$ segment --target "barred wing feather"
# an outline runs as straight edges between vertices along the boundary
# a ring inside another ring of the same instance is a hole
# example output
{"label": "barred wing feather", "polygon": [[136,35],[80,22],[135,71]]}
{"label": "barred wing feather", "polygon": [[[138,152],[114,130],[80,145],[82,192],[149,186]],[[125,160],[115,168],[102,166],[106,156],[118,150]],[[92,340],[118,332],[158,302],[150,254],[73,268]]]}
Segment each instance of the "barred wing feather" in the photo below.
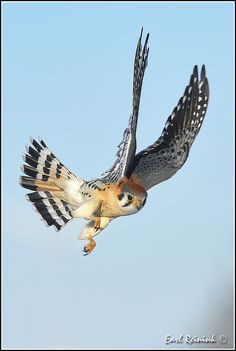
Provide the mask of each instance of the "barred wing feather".
{"label": "barred wing feather", "polygon": [[141,93],[143,79],[146,67],[147,67],[149,49],[147,46],[149,35],[149,33],[146,38],[143,50],[142,48],[142,30],[137,46],[135,57],[134,66],[133,89],[133,107],[131,116],[129,122],[128,128],[125,129],[122,142],[118,145],[117,158],[113,166],[101,176],[103,176],[102,180],[103,179],[107,179],[110,181],[117,181],[123,176],[129,176],[135,155],[136,149],[136,132],[139,109]]}
{"label": "barred wing feather", "polygon": [[208,82],[205,71],[205,66],[202,65],[200,80],[198,80],[198,71],[197,66],[195,66],[188,85],[185,90],[184,94],[181,98],[171,114],[168,118],[162,133],[158,140],[135,156],[132,175],[138,177],[141,183],[147,190],[159,183],[168,179],[174,175],[183,165],[188,157],[189,151],[202,125],[207,109],[209,97],[209,89]]}

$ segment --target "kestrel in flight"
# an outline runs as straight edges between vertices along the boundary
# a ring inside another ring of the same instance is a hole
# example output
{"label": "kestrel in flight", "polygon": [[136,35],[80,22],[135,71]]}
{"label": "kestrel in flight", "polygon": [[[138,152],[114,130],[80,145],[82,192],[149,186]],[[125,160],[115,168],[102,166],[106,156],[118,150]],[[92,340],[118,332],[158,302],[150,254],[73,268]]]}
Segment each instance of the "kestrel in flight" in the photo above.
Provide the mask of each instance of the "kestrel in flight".
{"label": "kestrel in flight", "polygon": [[86,181],[70,172],[50,150],[42,139],[36,140],[31,137],[31,143],[23,157],[25,163],[22,169],[26,176],[20,177],[20,184],[25,188],[34,192],[27,194],[27,199],[32,202],[34,207],[48,226],[54,226],[56,230],[60,230],[70,221],[74,218],[83,218],[89,221],[80,235],[79,239],[85,239],[89,241],[84,247],[85,256],[91,252],[96,244],[93,238],[98,234],[114,219],[120,216],[131,215],[136,213],[142,209],[146,202],[148,190],[155,185],[172,177],[183,165],[188,157],[190,149],[201,127],[206,113],[209,96],[209,88],[204,65],[201,70],[200,78],[198,78],[198,69],[195,65],[188,85],[174,110],[168,118],[161,135],[153,144],[136,154],[136,132],[143,78],[147,66],[149,50],[148,45],[149,33],[142,49],[142,30],[137,46],[134,63],[132,115],[130,117],[128,126],[124,132],[122,141],[119,145],[116,160],[112,167],[99,178],[90,181]]}

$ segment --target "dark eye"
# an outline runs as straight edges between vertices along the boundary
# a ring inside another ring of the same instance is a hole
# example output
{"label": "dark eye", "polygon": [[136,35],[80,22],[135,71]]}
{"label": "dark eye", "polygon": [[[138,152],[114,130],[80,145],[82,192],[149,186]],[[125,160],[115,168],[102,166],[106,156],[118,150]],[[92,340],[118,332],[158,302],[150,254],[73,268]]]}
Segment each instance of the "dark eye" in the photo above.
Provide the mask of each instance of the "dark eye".
{"label": "dark eye", "polygon": [[127,199],[131,201],[133,198],[129,193],[127,197],[129,198]]}

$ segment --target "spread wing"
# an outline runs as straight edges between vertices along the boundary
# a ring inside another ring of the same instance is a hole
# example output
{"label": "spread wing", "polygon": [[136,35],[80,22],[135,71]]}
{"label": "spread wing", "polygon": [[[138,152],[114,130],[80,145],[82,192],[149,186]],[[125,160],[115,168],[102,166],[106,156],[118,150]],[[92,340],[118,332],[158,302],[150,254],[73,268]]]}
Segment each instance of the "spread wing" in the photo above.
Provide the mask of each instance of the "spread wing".
{"label": "spread wing", "polygon": [[209,89],[208,82],[205,71],[205,66],[202,65],[200,80],[198,80],[198,71],[197,66],[194,67],[189,84],[186,88],[183,97],[181,97],[177,105],[174,109],[172,113],[168,118],[162,133],[158,140],[135,156],[132,175],[137,176],[146,190],[159,183],[166,180],[174,175],[184,164],[188,156],[190,148],[194,141],[201,127],[206,113],[209,97]]}
{"label": "spread wing", "polygon": [[122,142],[118,145],[117,158],[115,162],[112,167],[103,174],[103,179],[107,179],[111,181],[116,181],[125,175],[129,177],[130,170],[134,160],[136,149],[136,131],[139,109],[141,92],[143,79],[145,70],[147,66],[149,49],[147,46],[149,35],[149,33],[146,37],[145,44],[142,50],[142,35],[143,29],[142,29],[140,37],[138,41],[135,58],[134,65],[133,88],[133,107],[131,116],[130,116],[128,128],[125,129]]}

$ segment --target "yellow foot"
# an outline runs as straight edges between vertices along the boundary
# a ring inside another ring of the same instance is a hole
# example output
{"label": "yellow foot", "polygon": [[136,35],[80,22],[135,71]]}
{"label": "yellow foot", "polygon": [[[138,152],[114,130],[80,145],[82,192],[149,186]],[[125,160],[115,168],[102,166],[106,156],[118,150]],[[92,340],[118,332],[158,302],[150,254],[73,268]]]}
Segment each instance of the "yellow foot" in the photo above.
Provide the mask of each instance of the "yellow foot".
{"label": "yellow foot", "polygon": [[89,240],[89,243],[85,245],[83,251],[85,252],[84,256],[85,256],[91,253],[94,248],[95,248],[96,244],[96,243],[91,237]]}

